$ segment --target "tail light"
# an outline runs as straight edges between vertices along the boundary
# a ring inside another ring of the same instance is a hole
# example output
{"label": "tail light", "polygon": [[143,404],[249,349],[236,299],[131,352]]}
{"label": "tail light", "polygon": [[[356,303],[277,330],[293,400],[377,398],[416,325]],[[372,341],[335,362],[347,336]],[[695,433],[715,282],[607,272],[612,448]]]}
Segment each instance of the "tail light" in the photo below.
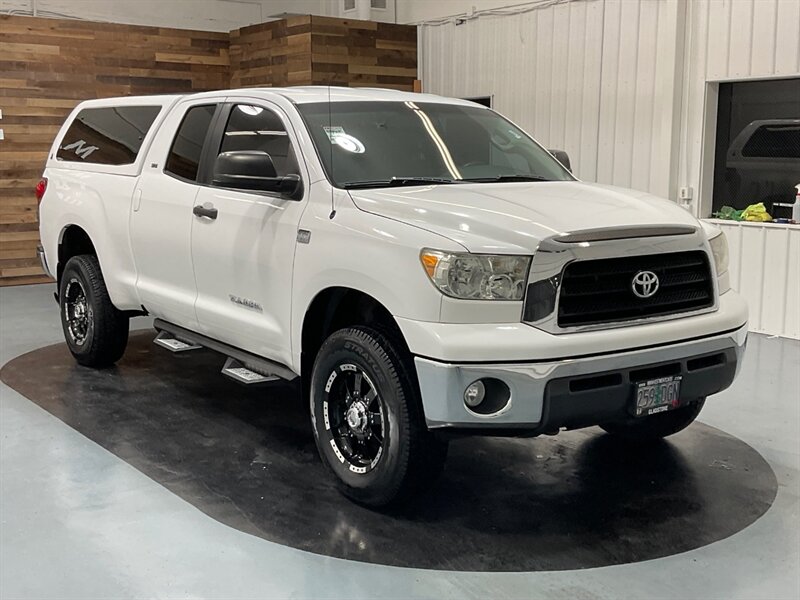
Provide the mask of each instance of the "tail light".
{"label": "tail light", "polygon": [[41,203],[43,197],[46,191],[48,182],[47,178],[43,177],[37,184],[35,188],[36,199],[38,203]]}

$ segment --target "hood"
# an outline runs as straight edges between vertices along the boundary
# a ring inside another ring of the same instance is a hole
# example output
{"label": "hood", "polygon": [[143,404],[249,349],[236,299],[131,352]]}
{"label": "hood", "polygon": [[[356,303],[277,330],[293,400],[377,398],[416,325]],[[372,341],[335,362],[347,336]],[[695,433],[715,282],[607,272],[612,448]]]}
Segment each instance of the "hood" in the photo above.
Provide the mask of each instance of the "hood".
{"label": "hood", "polygon": [[700,228],[699,222],[684,209],[671,202],[646,193],[603,185],[571,181],[558,182],[484,183],[420,186],[406,188],[353,190],[350,194],[358,208],[364,211],[410,224],[449,238],[475,253],[533,253],[542,239],[561,234],[608,227],[657,225],[681,225]]}

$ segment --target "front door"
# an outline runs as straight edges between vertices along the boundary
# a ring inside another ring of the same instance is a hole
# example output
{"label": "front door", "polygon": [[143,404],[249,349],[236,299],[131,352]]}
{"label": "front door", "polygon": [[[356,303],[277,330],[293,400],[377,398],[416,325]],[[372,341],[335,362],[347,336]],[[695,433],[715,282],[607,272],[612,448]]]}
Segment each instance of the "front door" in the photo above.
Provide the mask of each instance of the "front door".
{"label": "front door", "polygon": [[[200,332],[214,338],[285,364],[291,364],[290,329],[292,276],[298,225],[307,202],[285,198],[278,193],[242,191],[214,186],[212,175],[195,200],[196,212],[192,226],[192,254],[198,295],[195,306]],[[308,176],[296,157],[293,141],[294,133],[287,118],[278,108],[266,102],[251,104],[239,103],[226,106],[220,116],[220,133],[208,164],[221,152],[255,150],[269,154],[278,176],[297,174],[307,183]]]}

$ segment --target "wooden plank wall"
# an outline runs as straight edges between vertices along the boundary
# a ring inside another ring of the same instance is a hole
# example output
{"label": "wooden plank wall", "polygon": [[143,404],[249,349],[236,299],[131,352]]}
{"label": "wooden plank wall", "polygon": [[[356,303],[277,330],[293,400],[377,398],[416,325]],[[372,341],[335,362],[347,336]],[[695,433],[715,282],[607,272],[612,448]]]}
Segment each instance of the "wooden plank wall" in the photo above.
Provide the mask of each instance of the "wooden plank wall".
{"label": "wooden plank wall", "polygon": [[417,28],[413,26],[355,20],[348,20],[317,16],[311,16],[312,67],[312,82],[317,85],[337,85],[353,87],[378,87],[412,91],[417,74]]}
{"label": "wooden plank wall", "polygon": [[284,20],[247,27],[231,32],[231,87],[306,85],[326,85],[383,87],[412,91],[417,74],[417,29],[413,26],[315,16],[300,16]]}
{"label": "wooden plank wall", "polygon": [[49,147],[68,113],[82,99],[130,95],[190,92],[235,87],[306,85],[310,84],[383,87],[412,91],[417,72],[416,27],[313,16],[299,16],[222,33],[111,24],[82,21],[0,15],[0,128],[4,129],[5,139],[0,141],[0,286],[46,281],[34,253],[38,240],[37,208],[33,190],[41,175]]}
{"label": "wooden plank wall", "polygon": [[121,25],[69,20],[0,15],[0,123],[5,139],[0,141],[0,286],[46,281],[34,252],[39,238],[34,188],[42,173],[48,150],[65,117],[79,101],[90,98],[146,94],[176,93],[226,88],[229,80],[228,33],[222,33]]}
{"label": "wooden plank wall", "polygon": [[232,31],[230,36],[231,88],[298,85],[308,85],[312,84],[311,59],[311,16],[305,15],[251,26]]}

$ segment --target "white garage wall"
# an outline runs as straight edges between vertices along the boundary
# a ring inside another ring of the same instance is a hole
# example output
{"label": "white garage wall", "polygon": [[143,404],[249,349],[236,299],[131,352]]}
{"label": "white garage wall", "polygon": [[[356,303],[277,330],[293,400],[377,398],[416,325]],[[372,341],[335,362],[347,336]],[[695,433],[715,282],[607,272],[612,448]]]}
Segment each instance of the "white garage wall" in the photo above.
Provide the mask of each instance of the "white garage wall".
{"label": "white garage wall", "polygon": [[476,96],[494,94],[494,107],[534,134],[545,146],[567,150],[579,178],[646,190],[664,196],[675,196],[670,175],[678,168],[673,159],[674,124],[679,116],[680,89],[675,66],[682,58],[677,42],[682,13],[679,0],[644,1],[630,0],[592,0],[558,4],[512,17],[486,16],[460,24],[424,25],[420,26],[421,68],[424,91],[454,96]]}
{"label": "white garage wall", "polygon": [[454,15],[467,14],[476,9],[482,10],[504,8],[530,4],[521,0],[396,0],[398,23],[414,23],[437,19]]}
{"label": "white garage wall", "polygon": [[12,12],[30,15],[35,12],[41,16],[74,18],[117,23],[218,31],[228,31],[247,25],[268,21],[270,16],[282,13],[332,15],[337,14],[340,0],[0,0],[0,13]]}

